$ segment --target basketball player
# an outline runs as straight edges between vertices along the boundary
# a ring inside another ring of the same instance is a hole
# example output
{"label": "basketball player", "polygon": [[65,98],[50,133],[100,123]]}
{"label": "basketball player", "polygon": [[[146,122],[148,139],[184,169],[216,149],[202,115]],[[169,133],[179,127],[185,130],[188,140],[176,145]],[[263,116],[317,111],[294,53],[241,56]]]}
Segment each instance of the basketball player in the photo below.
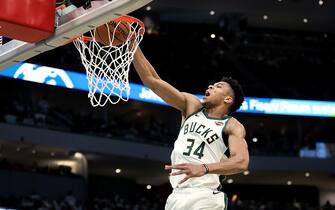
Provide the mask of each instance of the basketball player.
{"label": "basketball player", "polygon": [[169,104],[175,108],[181,111],[182,117],[181,128],[177,139],[174,144],[174,148],[171,155],[171,161],[172,165],[166,165],[165,170],[173,170],[170,174],[170,182],[173,188],[172,194],[168,197],[165,208],[167,210],[222,210],[227,208],[227,199],[226,194],[217,190],[220,185],[219,175],[229,175],[239,173],[247,170],[249,162],[249,156],[247,146],[245,139],[245,130],[242,124],[234,118],[228,115],[236,111],[241,105],[244,99],[243,93],[241,87],[236,80],[229,78],[225,78],[208,87],[202,102],[192,94],[181,92],[160,78],[153,67],[145,57],[139,47],[134,56],[133,64],[143,83]]}

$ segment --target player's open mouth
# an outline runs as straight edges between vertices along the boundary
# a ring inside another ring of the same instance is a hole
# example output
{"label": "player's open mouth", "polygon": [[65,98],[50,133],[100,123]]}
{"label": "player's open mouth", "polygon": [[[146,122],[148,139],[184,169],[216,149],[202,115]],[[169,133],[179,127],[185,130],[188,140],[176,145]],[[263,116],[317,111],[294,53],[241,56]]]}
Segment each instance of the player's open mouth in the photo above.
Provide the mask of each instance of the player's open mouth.
{"label": "player's open mouth", "polygon": [[209,91],[206,91],[205,94],[206,97],[210,95]]}

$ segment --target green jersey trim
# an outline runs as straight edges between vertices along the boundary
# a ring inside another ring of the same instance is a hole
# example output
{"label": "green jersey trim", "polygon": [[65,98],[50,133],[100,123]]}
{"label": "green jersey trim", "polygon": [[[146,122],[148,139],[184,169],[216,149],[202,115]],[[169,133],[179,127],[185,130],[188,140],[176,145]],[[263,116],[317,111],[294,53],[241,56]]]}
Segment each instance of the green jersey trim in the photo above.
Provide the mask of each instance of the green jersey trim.
{"label": "green jersey trim", "polygon": [[225,204],[224,210],[227,210],[228,208],[228,198],[226,194],[224,192],[224,206]]}
{"label": "green jersey trim", "polygon": [[228,119],[225,123],[224,127],[222,129],[222,134],[221,134],[223,142],[227,149],[224,154],[228,157],[230,157],[229,143],[229,139],[227,138],[229,138],[228,133],[227,135],[225,131],[226,127],[226,126],[231,118],[233,117],[229,116],[228,115]]}
{"label": "green jersey trim", "polygon": [[214,120],[224,120],[231,117],[232,116],[226,115],[220,118],[210,117],[208,115],[205,109],[204,109],[202,110],[204,114],[206,117],[206,118]]}
{"label": "green jersey trim", "polygon": [[185,119],[182,124],[180,128],[181,129],[187,120],[194,115],[200,112],[204,107],[201,107],[201,108],[197,110],[185,118]]}

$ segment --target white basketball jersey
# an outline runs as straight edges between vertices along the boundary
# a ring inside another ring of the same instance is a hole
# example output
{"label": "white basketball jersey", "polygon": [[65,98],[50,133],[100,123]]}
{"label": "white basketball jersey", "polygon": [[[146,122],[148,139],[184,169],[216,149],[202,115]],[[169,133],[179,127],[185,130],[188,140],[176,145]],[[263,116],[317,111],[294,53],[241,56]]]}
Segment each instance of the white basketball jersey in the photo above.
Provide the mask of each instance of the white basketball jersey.
{"label": "white basketball jersey", "polygon": [[[174,148],[171,155],[171,159],[172,165],[185,163],[202,164],[207,163],[205,164],[215,163],[228,158],[229,154],[228,145],[228,137],[224,131],[225,126],[231,117],[229,115],[222,118],[212,118],[208,116],[204,108],[202,108],[186,118],[181,128],[177,139],[174,144]],[[194,177],[179,185],[177,184],[185,177],[185,173],[184,175],[170,176],[170,182],[173,188],[191,187],[194,188],[201,187],[215,189],[220,185],[219,175],[215,174],[209,174],[199,177]],[[177,169],[172,171],[178,171]]]}

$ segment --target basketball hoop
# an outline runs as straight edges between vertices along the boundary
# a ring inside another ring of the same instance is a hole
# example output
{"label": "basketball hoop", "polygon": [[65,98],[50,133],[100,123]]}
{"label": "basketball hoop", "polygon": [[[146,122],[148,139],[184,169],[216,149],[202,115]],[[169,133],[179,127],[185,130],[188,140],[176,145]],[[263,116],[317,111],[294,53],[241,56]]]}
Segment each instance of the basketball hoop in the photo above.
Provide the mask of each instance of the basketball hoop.
{"label": "basketball hoop", "polygon": [[[109,45],[99,43],[96,38],[97,32],[97,28],[91,31],[90,32],[91,37],[89,37],[82,35],[78,37],[73,41],[80,54],[82,62],[86,70],[89,92],[88,96],[93,107],[100,106],[104,106],[109,101],[113,104],[117,104],[120,100],[129,101],[130,89],[128,77],[129,73],[130,65],[133,60],[134,54],[143,37],[145,30],[143,22],[131,16],[122,16],[112,21],[114,22],[113,28],[109,23],[105,24],[109,32],[108,35]],[[117,31],[122,27],[125,28],[125,24],[129,27],[128,35],[120,42]],[[118,42],[113,40],[119,40]]]}

